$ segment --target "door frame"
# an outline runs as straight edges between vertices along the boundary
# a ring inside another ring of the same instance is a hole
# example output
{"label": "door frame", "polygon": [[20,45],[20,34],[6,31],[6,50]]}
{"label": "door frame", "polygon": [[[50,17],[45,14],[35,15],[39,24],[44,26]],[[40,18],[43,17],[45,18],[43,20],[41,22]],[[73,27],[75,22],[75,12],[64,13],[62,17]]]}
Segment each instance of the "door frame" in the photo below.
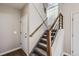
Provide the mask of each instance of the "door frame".
{"label": "door frame", "polygon": [[70,16],[71,20],[71,56],[73,56],[73,51],[72,53],[73,49],[73,15],[78,13],[79,15],[79,11],[77,12],[72,12],[71,14],[71,18]]}
{"label": "door frame", "polygon": [[[29,45],[30,47],[29,42],[30,44],[29,40],[29,36],[30,38],[29,33],[29,13],[27,16],[27,47],[28,45],[27,49],[28,47],[27,55],[28,57],[30,52],[29,51]],[[21,34],[22,36],[21,31],[22,19],[20,17],[20,39],[21,41]],[[22,16],[21,15],[21,17],[22,17]],[[22,42],[20,42],[20,43],[21,43]]]}

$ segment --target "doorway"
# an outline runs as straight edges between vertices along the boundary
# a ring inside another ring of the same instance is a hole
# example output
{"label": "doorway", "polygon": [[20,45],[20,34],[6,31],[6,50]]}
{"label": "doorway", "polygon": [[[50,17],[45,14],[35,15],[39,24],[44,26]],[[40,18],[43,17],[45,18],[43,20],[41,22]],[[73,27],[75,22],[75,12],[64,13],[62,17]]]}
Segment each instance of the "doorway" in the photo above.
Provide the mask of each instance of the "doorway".
{"label": "doorway", "polygon": [[79,13],[74,13],[72,16],[72,55],[75,56],[79,56]]}

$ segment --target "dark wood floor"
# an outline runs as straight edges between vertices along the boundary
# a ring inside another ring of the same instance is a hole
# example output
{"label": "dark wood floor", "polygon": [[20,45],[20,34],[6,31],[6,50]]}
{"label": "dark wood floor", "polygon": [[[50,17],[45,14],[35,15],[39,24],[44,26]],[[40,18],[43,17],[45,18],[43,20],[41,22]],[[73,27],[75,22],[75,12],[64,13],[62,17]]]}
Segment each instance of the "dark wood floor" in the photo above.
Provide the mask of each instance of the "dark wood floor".
{"label": "dark wood floor", "polygon": [[14,51],[10,53],[3,55],[4,56],[27,56],[23,50],[21,49]]}

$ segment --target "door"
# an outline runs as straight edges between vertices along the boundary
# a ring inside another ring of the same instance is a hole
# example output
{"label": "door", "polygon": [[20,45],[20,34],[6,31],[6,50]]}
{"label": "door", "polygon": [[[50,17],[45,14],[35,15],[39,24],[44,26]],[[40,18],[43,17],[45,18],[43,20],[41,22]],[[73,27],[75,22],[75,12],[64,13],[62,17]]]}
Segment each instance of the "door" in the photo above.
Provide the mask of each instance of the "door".
{"label": "door", "polygon": [[72,47],[72,55],[77,56],[79,56],[79,13],[75,13],[74,15],[73,13],[73,20],[72,24],[73,26],[72,31],[73,29],[73,34]]}
{"label": "door", "polygon": [[25,53],[27,54],[28,50],[28,49],[27,45],[28,47],[27,40],[27,16],[25,15],[26,16],[22,16],[21,19],[21,46]]}

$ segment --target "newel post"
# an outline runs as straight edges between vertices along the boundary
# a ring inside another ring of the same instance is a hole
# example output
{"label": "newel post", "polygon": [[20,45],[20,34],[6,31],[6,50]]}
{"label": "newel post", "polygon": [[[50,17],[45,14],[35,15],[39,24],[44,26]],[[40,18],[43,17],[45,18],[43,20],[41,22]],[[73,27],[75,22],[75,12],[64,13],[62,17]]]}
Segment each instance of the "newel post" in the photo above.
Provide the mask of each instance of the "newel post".
{"label": "newel post", "polygon": [[51,30],[48,30],[48,34],[47,37],[48,35],[47,40],[48,40],[47,43],[47,55],[50,56],[51,56]]}

